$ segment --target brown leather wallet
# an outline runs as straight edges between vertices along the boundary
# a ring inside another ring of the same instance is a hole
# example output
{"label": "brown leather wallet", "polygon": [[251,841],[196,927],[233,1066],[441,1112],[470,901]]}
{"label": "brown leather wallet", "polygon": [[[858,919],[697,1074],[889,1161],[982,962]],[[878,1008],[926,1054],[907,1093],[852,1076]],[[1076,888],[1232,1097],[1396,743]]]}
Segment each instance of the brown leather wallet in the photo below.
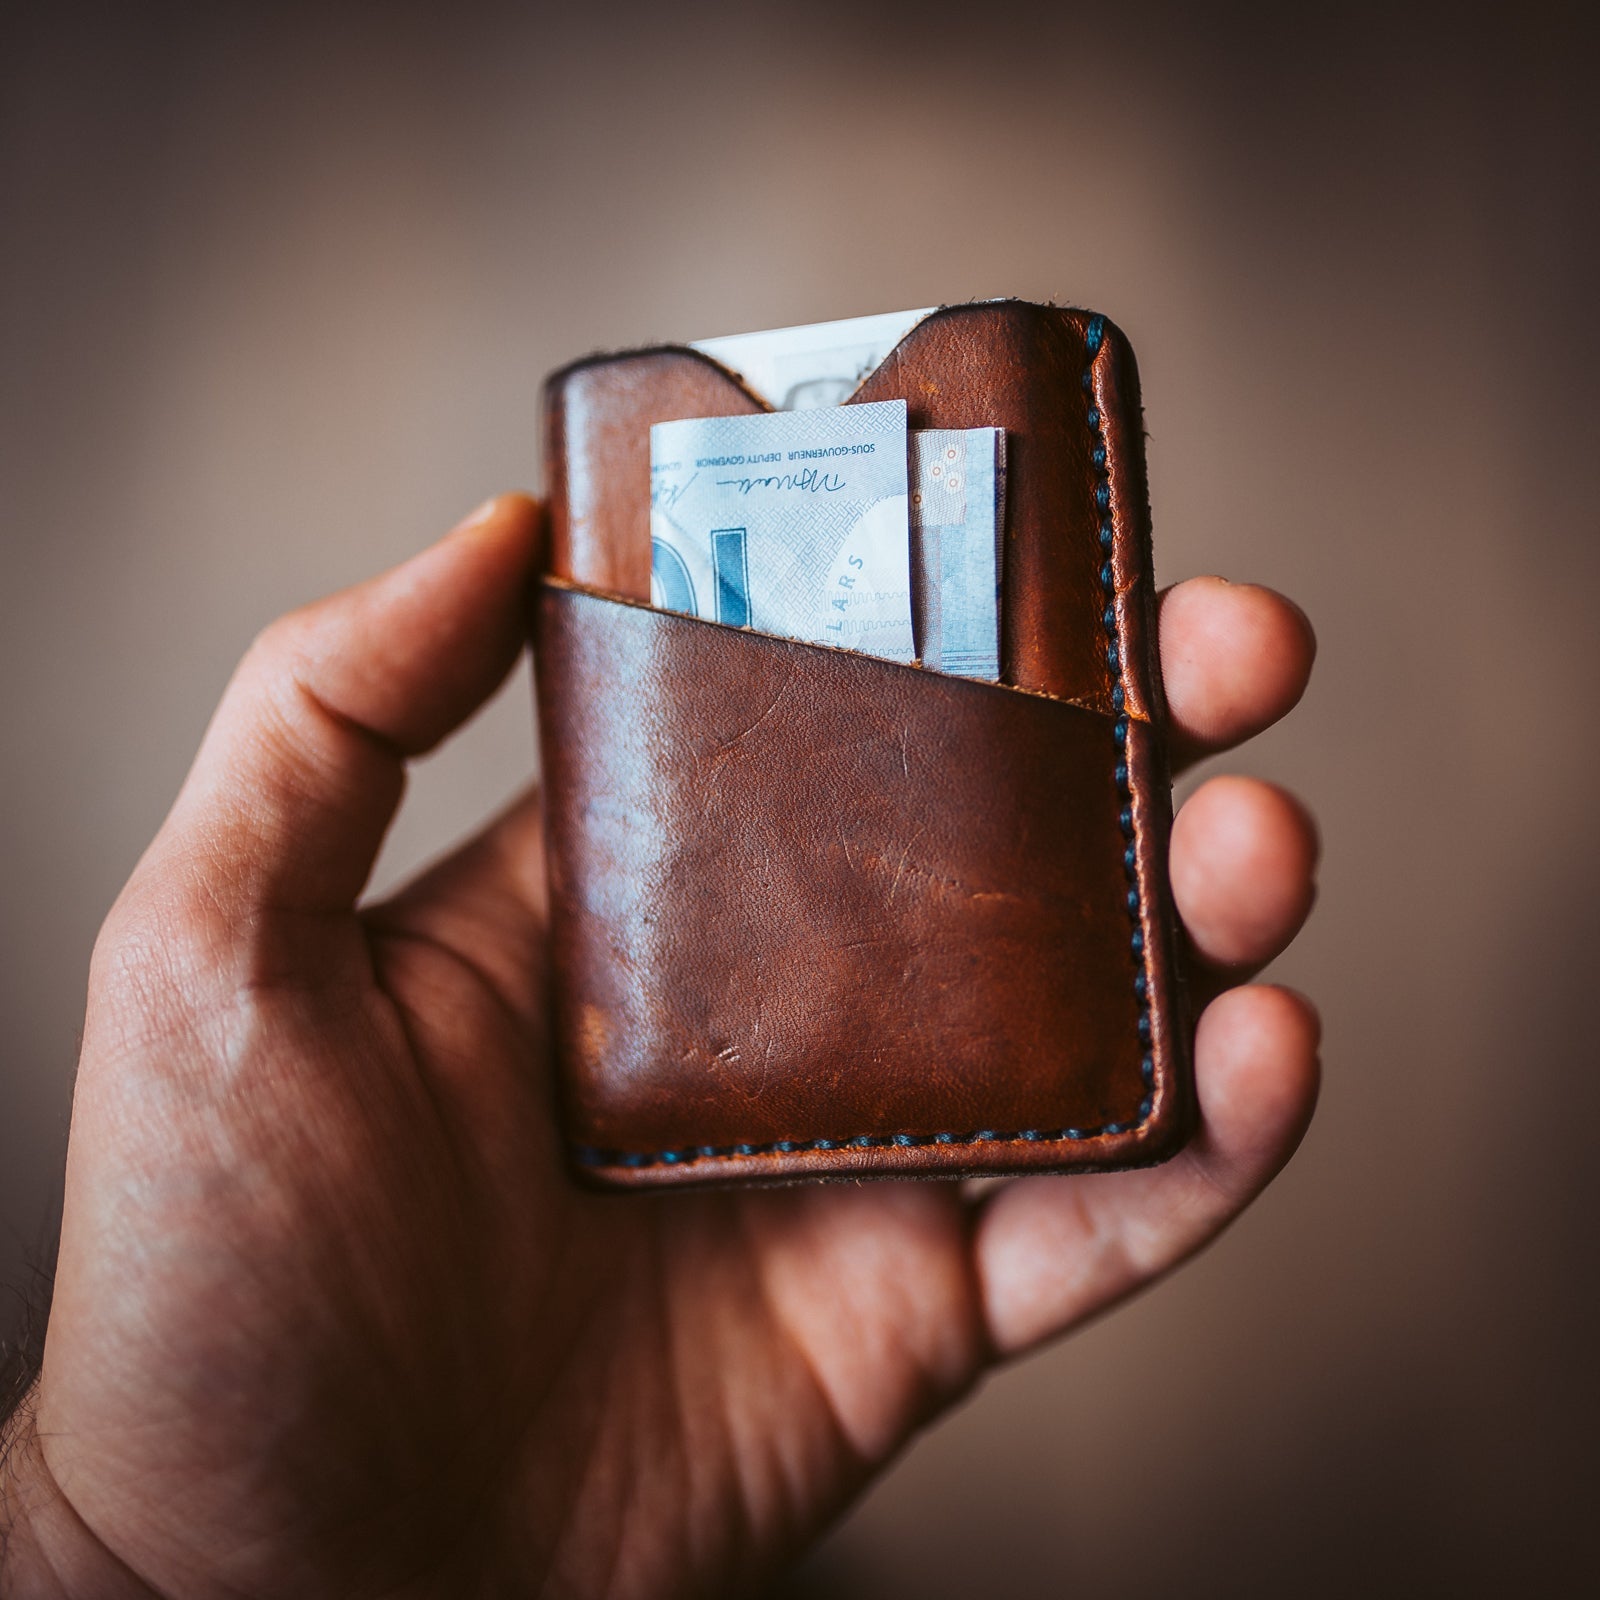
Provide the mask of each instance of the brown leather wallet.
{"label": "brown leather wallet", "polygon": [[546,388],[551,520],[550,564],[535,597],[535,652],[552,910],[555,1035],[563,1125],[575,1170],[596,1183],[624,1186],[1098,1169],[1164,1160],[1182,1144],[1192,1117],[1189,1039],[1165,860],[1171,812],[1136,371],[1127,341],[1106,319],[1086,312],[1007,301],[945,308],[920,321],[846,403],[904,398],[911,427],[1005,429],[1007,457],[1001,684],[979,682],[650,609],[649,427],[661,421],[767,410],[733,374],[690,348],[659,348],[581,361],[552,375]]}

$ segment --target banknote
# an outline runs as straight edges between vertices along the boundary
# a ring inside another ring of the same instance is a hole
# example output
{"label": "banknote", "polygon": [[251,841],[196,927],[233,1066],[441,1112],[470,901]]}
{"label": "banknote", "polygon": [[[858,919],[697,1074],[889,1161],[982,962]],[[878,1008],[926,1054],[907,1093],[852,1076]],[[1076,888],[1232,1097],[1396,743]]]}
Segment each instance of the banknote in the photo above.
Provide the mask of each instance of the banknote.
{"label": "banknote", "polygon": [[990,428],[959,430],[913,430],[910,435],[910,527],[914,623],[919,657],[925,667],[961,676],[999,680],[1000,542],[1004,524],[1004,430]]}
{"label": "banknote", "polygon": [[651,428],[652,605],[708,619],[907,662],[916,657],[911,605],[906,405],[899,401],[662,423]]}
{"label": "banknote", "polygon": [[749,386],[779,410],[831,407],[842,403],[914,325],[936,308],[924,308],[809,325],[699,340],[692,346],[739,374]]}

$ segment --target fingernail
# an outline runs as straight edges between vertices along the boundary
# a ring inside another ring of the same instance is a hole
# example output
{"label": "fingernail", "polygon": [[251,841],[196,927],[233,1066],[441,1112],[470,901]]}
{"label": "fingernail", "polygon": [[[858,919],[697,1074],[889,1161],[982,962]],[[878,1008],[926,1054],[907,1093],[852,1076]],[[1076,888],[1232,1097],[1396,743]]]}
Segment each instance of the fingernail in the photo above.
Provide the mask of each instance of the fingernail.
{"label": "fingernail", "polygon": [[502,496],[494,495],[485,501],[456,525],[456,531],[464,531],[482,524],[493,518]]}

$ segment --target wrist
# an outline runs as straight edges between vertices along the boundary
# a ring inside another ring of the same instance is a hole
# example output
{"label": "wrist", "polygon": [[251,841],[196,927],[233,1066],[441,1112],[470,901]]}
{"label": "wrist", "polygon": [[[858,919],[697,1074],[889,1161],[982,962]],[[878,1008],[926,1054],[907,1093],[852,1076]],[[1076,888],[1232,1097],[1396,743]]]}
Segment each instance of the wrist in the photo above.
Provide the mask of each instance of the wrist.
{"label": "wrist", "polygon": [[35,1390],[26,1391],[10,1416],[0,1423],[0,1593],[23,1595],[63,1594],[37,1541],[36,1514],[44,1485],[39,1482],[40,1454],[34,1419]]}
{"label": "wrist", "polygon": [[10,1416],[0,1423],[0,1594],[18,1600],[61,1600],[73,1596],[147,1596],[152,1593],[91,1533],[63,1493],[49,1469],[35,1423],[36,1388],[28,1391]]}

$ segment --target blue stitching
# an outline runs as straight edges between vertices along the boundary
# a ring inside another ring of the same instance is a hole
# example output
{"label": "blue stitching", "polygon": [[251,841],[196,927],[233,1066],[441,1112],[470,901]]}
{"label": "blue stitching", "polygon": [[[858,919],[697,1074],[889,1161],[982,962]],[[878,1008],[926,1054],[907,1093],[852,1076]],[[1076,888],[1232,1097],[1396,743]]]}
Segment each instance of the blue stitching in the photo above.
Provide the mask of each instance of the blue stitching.
{"label": "blue stitching", "polygon": [[[1113,730],[1119,753],[1113,773],[1120,797],[1119,826],[1128,843],[1124,853],[1124,869],[1129,885],[1126,902],[1131,924],[1130,946],[1135,968],[1133,988],[1138,1009],[1137,1030],[1141,1048],[1141,1077],[1148,1090],[1153,1088],[1154,1072],[1150,1010],[1150,989],[1137,876],[1137,851],[1134,835],[1130,773],[1130,728],[1116,627],[1115,576],[1109,556],[1115,538],[1112,520],[1106,513],[1100,525],[1100,543],[1107,556],[1099,572],[1105,607],[1102,616],[1108,666],[1118,677],[1111,696],[1117,715]],[[1099,409],[1091,402],[1088,412],[1099,438],[1092,455],[1100,479],[1095,492],[1096,503],[1103,513],[1110,512],[1110,486],[1107,471],[1107,448]],[[1082,379],[1085,392],[1093,396],[1093,360],[1103,337],[1104,319],[1095,315],[1087,327],[1086,340],[1089,356]],[[1148,1091],[1139,1104],[1137,1123],[1107,1125],[1102,1131],[1108,1136],[1142,1126],[1152,1112],[1153,1096]]]}
{"label": "blue stitching", "polygon": [[[1098,476],[1093,498],[1100,513],[1099,540],[1106,557],[1098,573],[1105,603],[1101,621],[1106,640],[1105,659],[1116,679],[1111,697],[1116,719],[1112,730],[1119,754],[1113,773],[1120,797],[1119,828],[1128,844],[1124,854],[1124,869],[1129,882],[1126,903],[1132,927],[1130,944],[1136,970],[1133,987],[1138,1009],[1137,1029],[1141,1047],[1141,1077],[1148,1090],[1154,1087],[1148,968],[1141,917],[1129,767],[1129,722],[1116,624],[1115,575],[1109,558],[1114,538],[1104,419],[1093,399],[1093,363],[1104,339],[1104,317],[1094,314],[1087,324],[1085,336],[1087,358],[1081,381],[1090,402],[1085,416],[1097,439],[1090,456]],[[767,1144],[742,1143],[731,1147],[700,1146],[646,1153],[578,1147],[571,1152],[582,1166],[620,1166],[635,1169],[659,1165],[684,1165],[700,1160],[878,1147],[954,1146],[1017,1142],[1074,1142],[1129,1132],[1143,1125],[1152,1112],[1152,1095],[1147,1093],[1138,1107],[1137,1122],[1111,1122],[1100,1128],[1004,1132],[988,1129],[964,1133],[861,1135],[837,1139],[783,1140]]]}

